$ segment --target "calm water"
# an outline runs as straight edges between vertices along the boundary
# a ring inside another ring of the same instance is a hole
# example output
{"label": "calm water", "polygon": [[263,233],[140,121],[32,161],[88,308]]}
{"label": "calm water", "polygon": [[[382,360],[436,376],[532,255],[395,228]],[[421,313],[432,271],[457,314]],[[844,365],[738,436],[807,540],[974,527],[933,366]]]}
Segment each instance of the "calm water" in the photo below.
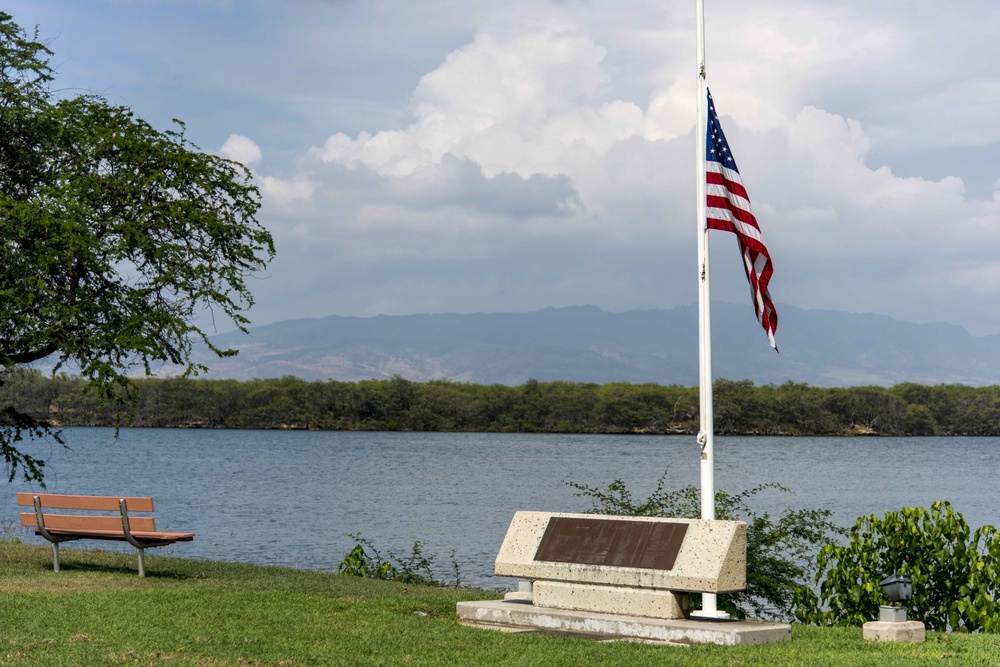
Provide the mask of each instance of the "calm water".
{"label": "calm water", "polygon": [[[698,449],[693,437],[246,431],[127,429],[116,442],[111,429],[66,429],[69,450],[47,445],[40,454],[48,461],[47,491],[59,493],[154,496],[159,529],[196,531],[196,541],[166,548],[178,556],[333,570],[354,543],[349,534],[360,533],[381,548],[407,554],[414,540],[422,540],[428,553],[437,553],[442,578],[449,574],[448,552],[454,548],[466,584],[506,589],[513,581],[492,577],[493,562],[513,513],[518,510],[585,511],[591,507],[565,480],[601,487],[621,477],[639,498],[653,489],[658,476],[669,466],[671,488],[698,483]],[[1000,438],[807,438],[721,437],[716,440],[716,488],[736,492],[763,482],[778,482],[792,489],[794,494],[769,493],[761,508],[775,512],[787,507],[831,507],[839,524],[848,525],[859,515],[925,505],[936,499],[950,500],[972,526],[1000,522],[997,482],[1000,477]],[[38,490],[22,483],[0,484],[0,518],[16,517],[15,490]],[[83,549],[100,547],[97,542],[82,542]]]}

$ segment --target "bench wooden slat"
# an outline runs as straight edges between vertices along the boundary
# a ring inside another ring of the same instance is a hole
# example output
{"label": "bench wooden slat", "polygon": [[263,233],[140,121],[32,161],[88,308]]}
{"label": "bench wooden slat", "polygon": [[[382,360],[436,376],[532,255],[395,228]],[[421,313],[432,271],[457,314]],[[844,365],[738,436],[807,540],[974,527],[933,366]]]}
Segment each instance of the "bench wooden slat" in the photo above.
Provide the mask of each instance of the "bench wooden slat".
{"label": "bench wooden slat", "polygon": [[[51,529],[47,527],[48,532],[55,536],[78,536],[82,538],[116,540],[121,541],[123,534],[121,530],[116,531],[110,530],[84,530],[62,529]],[[194,533],[161,532],[151,531],[133,531],[132,536],[140,541],[160,541],[164,542],[193,541]]]}
{"label": "bench wooden slat", "polygon": [[[123,536],[121,516],[92,516],[59,514],[43,512],[43,518],[46,529],[64,529],[80,531],[112,531]],[[152,517],[133,517],[129,516],[129,531],[156,531],[155,522]],[[20,516],[22,526],[37,527],[37,519],[35,514],[24,512]]]}
{"label": "bench wooden slat", "polygon": [[[33,496],[38,495],[43,508],[63,509],[117,511],[119,510],[119,500],[123,496],[103,496],[69,495],[19,492],[15,495],[19,506],[34,506]],[[153,498],[149,497],[124,497],[129,512],[154,512]]]}

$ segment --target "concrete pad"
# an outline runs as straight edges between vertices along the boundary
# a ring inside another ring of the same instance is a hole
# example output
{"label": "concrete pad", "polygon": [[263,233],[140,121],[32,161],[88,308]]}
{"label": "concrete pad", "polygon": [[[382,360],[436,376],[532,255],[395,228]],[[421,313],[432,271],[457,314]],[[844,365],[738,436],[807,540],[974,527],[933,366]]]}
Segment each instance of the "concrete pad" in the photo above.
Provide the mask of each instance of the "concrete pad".
{"label": "concrete pad", "polygon": [[890,622],[873,621],[863,624],[863,638],[867,641],[889,641],[915,643],[924,643],[926,638],[926,632],[924,624],[920,621]]}
{"label": "concrete pad", "polygon": [[745,621],[710,621],[683,619],[660,619],[614,614],[576,611],[534,606],[521,600],[459,602],[457,606],[458,619],[464,624],[478,627],[566,634],[611,640],[625,640],[659,642],[669,644],[717,644],[722,645],[757,644],[788,640],[791,636],[791,625]]}

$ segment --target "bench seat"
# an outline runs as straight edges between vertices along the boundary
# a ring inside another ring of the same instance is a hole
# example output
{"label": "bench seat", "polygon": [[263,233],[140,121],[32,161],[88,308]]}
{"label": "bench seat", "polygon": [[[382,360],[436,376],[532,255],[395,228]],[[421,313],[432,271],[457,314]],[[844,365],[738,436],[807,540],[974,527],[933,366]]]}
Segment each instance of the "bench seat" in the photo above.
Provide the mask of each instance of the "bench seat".
{"label": "bench seat", "polygon": [[[152,516],[135,516],[129,512],[151,513],[154,509],[152,497],[80,496],[57,494],[33,494],[19,491],[17,495],[18,506],[33,506],[34,512],[21,512],[20,519],[21,525],[35,529],[35,533],[52,543],[54,571],[59,572],[59,546],[60,542],[83,539],[126,541],[137,549],[139,576],[145,576],[144,548],[166,546],[177,542],[194,540],[194,533],[157,531]],[[102,514],[76,515],[49,511],[62,509],[97,512],[114,512],[114,515]]]}
{"label": "bench seat", "polygon": [[[83,539],[98,539],[126,541],[123,531],[104,530],[59,529],[45,528],[49,534],[60,536],[73,536]],[[163,532],[131,531],[132,537],[141,542],[173,543],[180,541],[192,541],[195,533]],[[34,534],[41,535],[41,531],[36,529]]]}

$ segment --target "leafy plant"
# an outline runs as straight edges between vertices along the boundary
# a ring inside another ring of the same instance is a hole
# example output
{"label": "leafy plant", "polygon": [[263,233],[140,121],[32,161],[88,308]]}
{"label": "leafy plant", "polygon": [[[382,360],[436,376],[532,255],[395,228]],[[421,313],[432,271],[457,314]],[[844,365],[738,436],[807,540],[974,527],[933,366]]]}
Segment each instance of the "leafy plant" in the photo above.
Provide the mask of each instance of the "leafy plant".
{"label": "leafy plant", "polygon": [[[739,618],[753,617],[775,619],[789,617],[794,595],[812,570],[811,557],[817,547],[828,541],[829,534],[842,534],[844,530],[829,521],[833,511],[822,509],[786,509],[777,517],[755,511],[750,505],[758,494],[767,491],[790,493],[788,489],[776,483],[762,484],[734,495],[721,490],[716,493],[716,517],[722,520],[739,520],[747,522],[747,587],[744,592],[719,595],[718,606]],[[590,498],[593,504],[592,511],[600,514],[689,518],[700,518],[700,491],[694,484],[675,490],[666,490],[668,470],[659,477],[655,490],[645,500],[636,501],[622,479],[616,479],[604,490],[572,482],[566,483],[580,491],[576,495]],[[692,606],[698,605],[699,594],[692,594]]]}
{"label": "leafy plant", "polygon": [[460,570],[453,549],[450,554],[453,579],[447,583],[438,579],[432,566],[437,554],[425,555],[421,541],[415,541],[408,556],[400,557],[387,549],[385,558],[371,541],[358,534],[348,535],[357,542],[354,548],[346,554],[338,569],[339,574],[376,579],[459,588],[461,584]]}
{"label": "leafy plant", "polygon": [[923,621],[928,629],[937,630],[1000,632],[1000,605],[996,599],[1000,590],[1000,533],[990,524],[971,532],[964,519],[948,502],[934,501],[929,511],[923,508],[906,508],[885,514],[882,518],[872,515],[858,518],[850,532],[848,545],[827,544],[818,552],[815,583],[819,585],[819,595],[804,587],[795,594],[796,618],[803,622],[824,625],[860,625],[877,617],[879,605],[890,604],[878,585],[885,576],[894,573],[908,574],[913,580],[913,598],[904,604],[909,618]]}
{"label": "leafy plant", "polygon": [[396,574],[391,563],[381,560],[377,551],[375,557],[370,556],[364,550],[362,544],[358,543],[343,559],[338,570],[339,574],[385,580],[393,580]]}

